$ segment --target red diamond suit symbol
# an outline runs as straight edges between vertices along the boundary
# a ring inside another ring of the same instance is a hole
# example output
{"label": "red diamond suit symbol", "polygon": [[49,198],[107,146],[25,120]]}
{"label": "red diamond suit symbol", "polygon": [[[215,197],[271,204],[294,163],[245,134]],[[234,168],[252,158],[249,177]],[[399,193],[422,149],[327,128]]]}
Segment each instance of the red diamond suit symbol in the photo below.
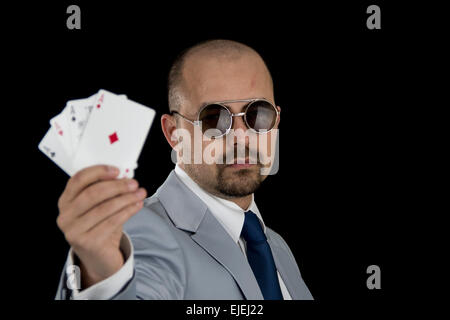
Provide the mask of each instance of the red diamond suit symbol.
{"label": "red diamond suit symbol", "polygon": [[110,144],[112,144],[117,141],[119,140],[116,132],[112,133],[114,134],[109,135]]}

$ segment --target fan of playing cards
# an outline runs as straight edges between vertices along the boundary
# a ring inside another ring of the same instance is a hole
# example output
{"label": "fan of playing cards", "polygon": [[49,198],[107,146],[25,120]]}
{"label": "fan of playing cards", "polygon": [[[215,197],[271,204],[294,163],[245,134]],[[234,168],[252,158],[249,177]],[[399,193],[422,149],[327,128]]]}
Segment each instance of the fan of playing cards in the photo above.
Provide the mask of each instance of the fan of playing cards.
{"label": "fan of playing cards", "polygon": [[128,177],[132,178],[137,167],[137,161],[149,131],[155,115],[155,110],[130,100],[124,95],[117,95],[102,89],[96,94],[88,98],[68,101],[65,108],[61,113],[50,120],[50,128],[38,146],[41,151],[45,154],[70,176],[86,167],[99,164],[113,165],[121,169],[118,178]]}

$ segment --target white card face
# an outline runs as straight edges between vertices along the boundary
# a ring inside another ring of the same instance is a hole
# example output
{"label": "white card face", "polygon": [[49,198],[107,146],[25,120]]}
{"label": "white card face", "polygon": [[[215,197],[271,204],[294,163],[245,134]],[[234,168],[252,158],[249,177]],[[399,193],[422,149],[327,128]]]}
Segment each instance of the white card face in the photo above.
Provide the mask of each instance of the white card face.
{"label": "white card face", "polygon": [[133,178],[134,176],[134,169],[130,169],[130,167],[126,167],[122,169],[121,167],[120,172],[121,172],[120,175],[119,174],[118,178]]}
{"label": "white card face", "polygon": [[96,95],[91,96],[91,97],[84,99],[71,100],[67,102],[67,108],[69,108],[66,114],[68,118],[67,120],[71,137],[73,153],[76,153],[77,149],[83,133],[95,100]]}
{"label": "white card face", "polygon": [[[97,94],[95,94],[85,99],[80,99],[68,101],[67,106],[69,107],[69,111],[66,115],[70,118],[68,118],[69,128],[71,136],[72,146],[73,153],[76,153],[82,136],[84,132],[85,127],[87,123],[94,104],[95,103]],[[126,100],[128,98],[123,94],[118,96]]]}
{"label": "white card face", "polygon": [[93,108],[86,125],[73,162],[74,169],[80,170],[88,166],[100,164],[114,165],[122,170],[118,178],[127,176],[127,169],[130,174],[134,174],[133,172],[139,156],[155,115],[155,111],[147,107],[104,90],[100,90],[96,97]]}
{"label": "white card face", "polygon": [[58,115],[52,118],[50,121],[51,126],[55,128],[55,131],[60,142],[65,151],[68,156],[72,156],[73,154],[71,138],[69,127],[66,114],[68,110],[67,105],[62,112]]}
{"label": "white card face", "polygon": [[43,152],[46,155],[56,164],[71,177],[74,173],[72,166],[72,161],[65,151],[61,143],[55,128],[52,125],[38,146],[39,150]]}

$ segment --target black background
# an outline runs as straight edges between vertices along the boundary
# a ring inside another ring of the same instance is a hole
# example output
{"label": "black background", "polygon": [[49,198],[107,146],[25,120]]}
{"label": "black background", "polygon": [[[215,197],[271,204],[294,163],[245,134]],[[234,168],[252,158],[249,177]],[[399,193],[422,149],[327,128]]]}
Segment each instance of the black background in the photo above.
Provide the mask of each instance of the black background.
{"label": "black background", "polygon": [[[13,189],[8,199],[15,204],[13,218],[18,218],[7,235],[15,244],[8,255],[14,263],[12,280],[16,283],[17,295],[40,301],[52,301],[67,253],[68,246],[56,225],[57,201],[68,179],[67,175],[38,150],[37,146],[49,127],[49,120],[63,109],[67,100],[87,97],[103,88],[154,108],[158,112],[140,158],[135,177],[152,195],[174,166],[170,160],[170,149],[162,134],[159,117],[167,111],[166,78],[173,59],[183,49],[205,39],[222,38],[240,41],[256,49],[266,61],[274,79],[276,103],[282,108],[280,130],[280,169],[277,175],[269,177],[257,193],[255,199],[267,225],[280,233],[291,247],[306,283],[319,305],[330,306],[338,301],[356,302],[372,309],[384,308],[387,302],[402,295],[402,257],[405,252],[405,224],[414,206],[411,148],[415,135],[413,119],[417,111],[406,99],[413,100],[418,49],[417,39],[422,39],[421,29],[412,26],[407,5],[381,2],[316,1],[312,3],[294,2],[208,2],[191,4],[140,2],[125,1],[121,3],[77,1],[18,6],[4,15],[15,13],[6,28],[8,58],[5,63],[12,71],[8,80],[15,103],[7,110],[14,112],[16,121],[10,126],[20,132],[20,144],[15,137],[7,150],[20,156],[14,159],[14,180],[9,180]],[[371,4],[380,4],[382,30],[366,29],[366,7]],[[68,30],[66,9],[71,3],[81,6],[81,30]],[[381,290],[368,290],[366,269],[371,263],[381,267]]]}

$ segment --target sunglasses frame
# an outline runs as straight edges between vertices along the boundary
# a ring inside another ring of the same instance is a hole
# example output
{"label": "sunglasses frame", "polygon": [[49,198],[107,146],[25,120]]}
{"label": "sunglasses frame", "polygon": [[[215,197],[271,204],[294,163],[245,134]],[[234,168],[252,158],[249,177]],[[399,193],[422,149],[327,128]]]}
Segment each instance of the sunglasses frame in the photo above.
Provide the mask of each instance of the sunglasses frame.
{"label": "sunglasses frame", "polygon": [[[223,134],[216,136],[210,137],[215,139],[220,138],[229,133],[233,124],[233,118],[236,117],[243,116],[245,124],[246,124],[247,128],[258,134],[265,134],[271,132],[276,125],[279,115],[279,111],[271,102],[264,98],[254,98],[250,99],[245,99],[229,100],[205,103],[199,110],[197,113],[197,120],[191,120],[187,118],[183,115],[176,111],[171,111],[171,114],[177,114],[181,116],[185,120],[191,123],[191,124],[199,126],[201,122],[199,118],[201,113],[204,109],[210,105],[214,105],[215,104],[219,105],[223,107],[227,110],[231,119],[230,125]],[[268,103],[272,106],[276,113],[275,123],[270,130],[262,132],[257,131],[249,126],[246,117],[246,113],[248,109],[253,103],[258,101],[263,101]],[[236,103],[238,102],[249,102],[245,107],[244,111],[237,113],[232,113],[229,108],[226,104],[232,103]]]}

